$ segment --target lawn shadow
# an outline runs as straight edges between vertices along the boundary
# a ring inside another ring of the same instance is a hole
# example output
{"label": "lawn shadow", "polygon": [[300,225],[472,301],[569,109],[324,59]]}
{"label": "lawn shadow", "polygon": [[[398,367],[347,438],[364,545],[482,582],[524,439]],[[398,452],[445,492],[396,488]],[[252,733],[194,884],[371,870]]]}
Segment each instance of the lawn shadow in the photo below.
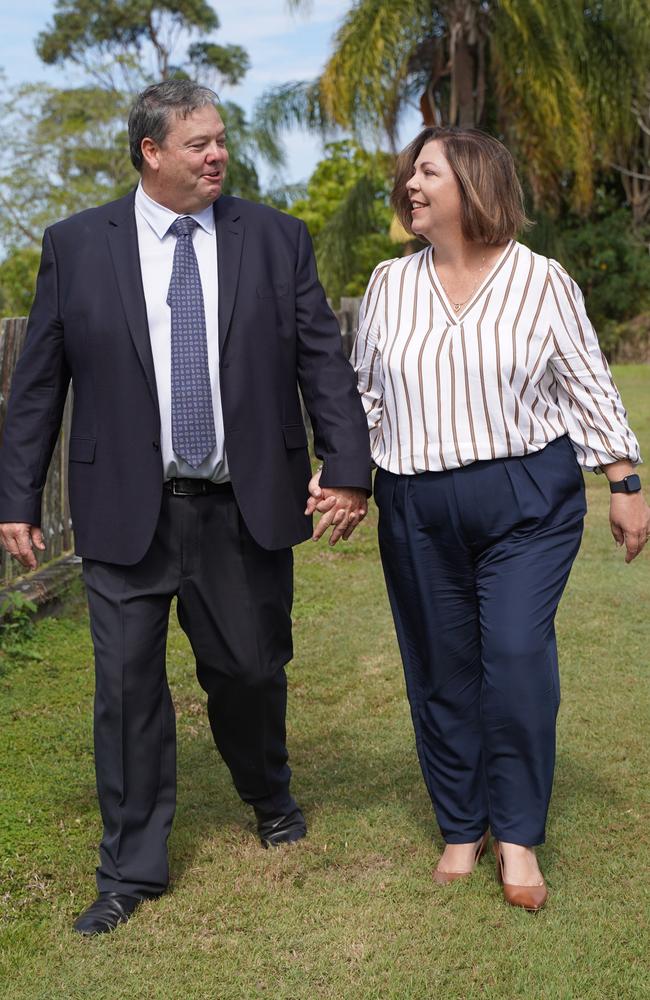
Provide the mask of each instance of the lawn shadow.
{"label": "lawn shadow", "polygon": [[[379,822],[416,841],[442,843],[418,763],[411,733],[393,725],[384,744],[371,729],[360,736],[343,727],[294,732],[289,744],[293,774],[292,788],[312,827],[330,829],[336,816],[348,824],[355,814],[365,814],[369,825]],[[253,810],[239,799],[227,769],[213,743],[205,711],[193,719],[192,731],[179,731],[178,806],[170,843],[170,862],[175,882],[193,867],[208,842],[225,840],[234,851],[247,850],[256,840]],[[567,829],[574,831],[576,839],[592,834],[603,823],[603,814],[623,815],[628,801],[618,785],[592,766],[591,759],[563,752],[559,756],[548,828],[548,843],[544,851],[549,862],[564,851]],[[98,837],[100,829],[94,783],[85,782],[60,799],[63,816],[74,817],[96,811]]]}
{"label": "lawn shadow", "polygon": [[[418,850],[430,847],[433,855],[443,846],[417,760],[411,732],[397,721],[388,728],[385,742],[377,738],[377,729],[365,721],[360,734],[348,726],[302,729],[296,726],[289,743],[293,773],[293,790],[310,824],[310,843],[319,851],[325,841],[331,844],[348,837],[372,850],[390,854],[399,842],[409,842]],[[539,852],[544,873],[556,886],[602,869],[604,874],[611,868],[613,846],[622,874],[625,863],[637,869],[641,863],[637,822],[628,815],[630,800],[625,787],[597,768],[598,758],[585,752],[564,750],[560,751],[545,846]],[[199,869],[208,869],[214,859],[231,853],[236,865],[259,851],[252,809],[239,800],[228,771],[213,744],[206,713],[196,713],[190,730],[179,728],[178,808],[169,844],[172,891]],[[73,841],[60,881],[64,885],[90,891],[102,828],[93,777],[90,773],[73,788],[58,790],[57,816],[71,829],[81,816],[84,834]],[[586,844],[593,845],[583,859]]]}
{"label": "lawn shadow", "polygon": [[[429,841],[437,829],[412,744],[406,739],[401,757],[378,753],[376,745],[366,753],[353,740],[353,734],[347,731],[328,730],[326,741],[313,729],[308,736],[295,734],[289,745],[293,773],[292,790],[313,830],[333,817],[358,813],[394,815],[393,825],[403,826],[418,838],[422,834]],[[170,855],[175,881],[194,866],[207,841],[224,838],[236,850],[245,850],[256,838],[253,810],[240,800],[234,788],[228,771],[212,742],[206,725],[205,731],[184,740],[179,749],[178,805],[170,846]]]}

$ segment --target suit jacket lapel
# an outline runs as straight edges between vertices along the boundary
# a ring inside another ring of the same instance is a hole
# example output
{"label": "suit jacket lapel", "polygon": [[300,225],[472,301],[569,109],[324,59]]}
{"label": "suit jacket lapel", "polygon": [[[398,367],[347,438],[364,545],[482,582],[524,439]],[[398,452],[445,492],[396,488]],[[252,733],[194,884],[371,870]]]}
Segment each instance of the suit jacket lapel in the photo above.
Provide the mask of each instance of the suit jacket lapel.
{"label": "suit jacket lapel", "polygon": [[114,203],[107,229],[107,236],[113,265],[130,334],[144,371],[147,382],[156,406],[158,405],[154,365],[149,333],[144,292],[142,283],[134,205],[134,192]]}
{"label": "suit jacket lapel", "polygon": [[239,277],[244,237],[244,225],[241,219],[236,199],[223,195],[214,205],[217,245],[218,271],[218,300],[220,357],[223,356],[229,333]]}

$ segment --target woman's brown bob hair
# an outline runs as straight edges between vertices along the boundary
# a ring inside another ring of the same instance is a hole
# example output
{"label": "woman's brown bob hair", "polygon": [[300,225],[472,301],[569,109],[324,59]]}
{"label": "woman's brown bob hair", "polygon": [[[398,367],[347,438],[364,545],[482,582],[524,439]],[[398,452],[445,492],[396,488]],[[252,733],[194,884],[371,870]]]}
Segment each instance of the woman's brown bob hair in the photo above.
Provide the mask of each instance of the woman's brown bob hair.
{"label": "woman's brown bob hair", "polygon": [[503,244],[531,225],[525,214],[522,189],[516,174],[514,161],[508,149],[498,140],[480,130],[451,127],[430,127],[423,130],[398,156],[394,186],[391,195],[391,203],[401,223],[411,233],[411,206],[406,184],[413,174],[415,162],[425,144],[437,140],[443,144],[445,156],[457,180],[461,198],[461,226],[466,240],[491,245]]}

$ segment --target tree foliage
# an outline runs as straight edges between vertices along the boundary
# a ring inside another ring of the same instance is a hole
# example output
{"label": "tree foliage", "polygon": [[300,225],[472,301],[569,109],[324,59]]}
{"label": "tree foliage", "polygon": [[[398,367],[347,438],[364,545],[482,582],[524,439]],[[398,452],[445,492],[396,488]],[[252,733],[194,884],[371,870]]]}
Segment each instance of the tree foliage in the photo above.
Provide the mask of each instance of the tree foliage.
{"label": "tree foliage", "polygon": [[[79,86],[59,88],[31,84],[7,91],[0,105],[0,242],[6,254],[0,266],[0,308],[3,314],[25,314],[31,305],[43,229],[57,219],[120,196],[134,186],[138,178],[129,160],[126,122],[134,94],[151,82],[176,76],[191,76],[213,87],[240,82],[249,67],[247,52],[238,45],[220,45],[208,36],[219,28],[219,18],[208,0],[57,0],[51,23],[37,36],[37,52],[46,64],[77,68],[87,80]],[[231,157],[225,190],[254,199],[261,195],[257,167],[260,158],[276,168],[283,164],[282,150],[267,120],[249,121],[240,106],[224,101],[220,110],[228,129],[228,141]]]}
{"label": "tree foliage", "polygon": [[650,309],[650,258],[643,240],[633,229],[630,209],[620,205],[607,185],[598,185],[592,211],[588,219],[569,212],[560,219],[541,214],[536,225],[523,239],[532,249],[559,260],[577,282],[585,295],[590,317],[598,333],[601,344],[608,353],[614,348],[621,331],[621,324]]}
{"label": "tree foliage", "polygon": [[[308,183],[305,197],[294,202],[289,211],[307,223],[313,238],[320,275],[329,297],[336,303],[342,295],[353,296],[362,294],[373,269],[380,260],[399,255],[402,247],[393,243],[389,235],[392,213],[389,205],[390,177],[393,158],[385,154],[368,152],[348,140],[327,144],[325,158],[318,163]],[[359,234],[350,240],[350,227]]]}
{"label": "tree foliage", "polygon": [[[394,148],[399,121],[406,107],[418,100],[424,123],[481,126],[504,136],[514,148],[537,206],[556,211],[564,202],[581,211],[590,206],[596,173],[617,148],[629,146],[638,133],[632,113],[632,94],[649,75],[650,17],[647,0],[595,0],[590,5],[565,0],[356,0],[343,20],[324,71],[315,82],[285,85],[285,93],[318,94],[319,124],[342,127],[362,136],[369,131],[385,135]],[[281,123],[282,90],[275,90],[263,100]],[[290,117],[300,119],[300,108],[294,104]],[[301,0],[290,0],[295,10],[305,6]]]}
{"label": "tree foliage", "polygon": [[134,185],[137,177],[130,162],[125,122],[129,107],[126,95],[94,85],[64,90],[31,83],[10,91],[0,106],[0,242],[5,250],[5,258],[0,265],[0,308],[3,315],[25,315],[31,305],[43,229],[56,220],[124,194]]}
{"label": "tree foliage", "polygon": [[[9,256],[2,283],[9,281],[9,268],[15,277],[21,247],[38,247],[44,227],[62,217],[124,194],[138,181],[129,159],[126,122],[134,94],[148,83],[175,75],[192,76],[212,86],[237,83],[248,69],[248,55],[240,46],[216,44],[208,35],[219,28],[219,18],[207,0],[184,0],[174,3],[150,0],[58,0],[52,21],[37,37],[37,51],[45,63],[79,68],[88,81],[79,86],[59,89],[38,84],[7,90],[0,106],[0,242]],[[259,198],[260,188],[256,164],[261,159],[277,168],[283,164],[282,149],[267,121],[250,122],[239,105],[225,101],[220,108],[228,129],[231,158],[226,190],[246,197]]]}
{"label": "tree foliage", "polygon": [[[612,349],[625,321],[650,306],[650,237],[650,12],[647,0],[597,0],[587,3],[550,0],[354,0],[342,22],[324,70],[315,81],[289,83],[266,94],[262,103],[279,129],[298,122],[321,132],[343,129],[361,137],[371,134],[395,148],[398,127],[405,110],[417,101],[425,124],[455,124],[481,127],[505,139],[515,153],[537,224],[525,240],[536,250],[561,260],[585,291],[588,306],[605,347]],[[335,229],[339,246],[355,244],[359,216],[341,200]],[[307,8],[305,0],[289,0],[290,8]]]}
{"label": "tree foliage", "polygon": [[31,308],[40,257],[39,251],[31,246],[12,249],[0,264],[0,316],[9,317],[19,317],[27,315]]}
{"label": "tree foliage", "polygon": [[[637,229],[650,228],[650,72],[647,79],[639,78],[632,99],[632,112],[637,126],[636,135],[632,135],[631,141],[618,143],[614,151],[614,160],[611,164],[612,169],[619,175],[626,199],[631,208],[634,222]],[[650,239],[646,240],[650,249]]]}
{"label": "tree foliage", "polygon": [[218,15],[207,0],[180,0],[174,3],[163,0],[58,0],[51,24],[38,35],[36,45],[39,56],[48,65],[64,65],[71,63],[84,69],[87,74],[114,88],[122,85],[133,91],[152,79],[160,80],[179,74],[202,78],[210,84],[224,83],[235,84],[241,80],[249,67],[248,55],[242,47],[235,45],[221,45],[208,40],[194,41],[177,63],[181,42],[216,31],[220,25]]}
{"label": "tree foliage", "polygon": [[125,193],[133,184],[135,177],[129,158],[125,125],[128,104],[123,94],[94,86],[63,90],[37,85],[26,85],[12,92],[0,110],[0,201],[3,211],[0,217],[0,236],[7,245],[39,245],[44,226],[59,218]]}

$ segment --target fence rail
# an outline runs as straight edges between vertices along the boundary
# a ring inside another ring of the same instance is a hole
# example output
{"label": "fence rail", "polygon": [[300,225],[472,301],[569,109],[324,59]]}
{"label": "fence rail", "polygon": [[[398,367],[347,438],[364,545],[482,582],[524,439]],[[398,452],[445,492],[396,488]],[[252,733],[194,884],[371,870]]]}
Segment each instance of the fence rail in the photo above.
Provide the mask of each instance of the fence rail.
{"label": "fence rail", "polygon": [[[73,552],[73,539],[67,491],[67,466],[71,411],[70,398],[68,398],[61,431],[51,462],[43,495],[42,516],[42,528],[47,547],[46,560],[51,560]],[[1,441],[11,380],[24,340],[27,322],[25,318],[2,319],[0,327],[0,439]],[[0,557],[0,589],[8,585],[13,579],[22,574],[21,567],[2,550]]]}

